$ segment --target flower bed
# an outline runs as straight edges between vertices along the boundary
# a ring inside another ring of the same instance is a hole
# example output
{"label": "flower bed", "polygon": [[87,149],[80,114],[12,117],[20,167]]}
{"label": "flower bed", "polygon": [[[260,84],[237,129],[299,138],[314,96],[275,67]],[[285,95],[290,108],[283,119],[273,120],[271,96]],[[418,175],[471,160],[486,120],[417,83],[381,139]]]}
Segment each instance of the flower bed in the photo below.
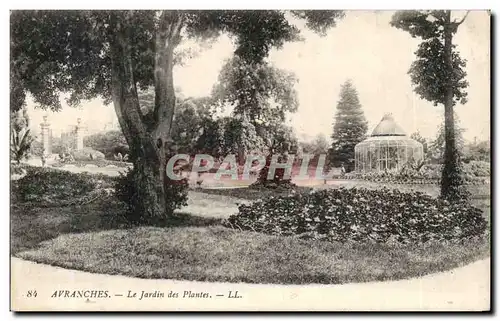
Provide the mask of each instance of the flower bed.
{"label": "flower bed", "polygon": [[108,194],[112,187],[113,179],[105,175],[83,173],[77,174],[55,169],[38,167],[27,167],[25,176],[13,183],[13,191],[20,202],[37,203],[37,206],[64,206],[91,200],[92,198]]}
{"label": "flower bed", "polygon": [[331,241],[381,242],[394,241],[402,243],[423,243],[434,240],[463,240],[483,234],[487,225],[481,210],[466,203],[451,204],[446,201],[434,198],[419,192],[405,193],[385,188],[378,190],[370,190],[362,188],[341,188],[298,193],[293,193],[287,196],[273,197],[255,202],[250,205],[239,205],[239,213],[230,217],[224,224],[229,227],[277,235],[299,235],[305,238],[323,239]]}

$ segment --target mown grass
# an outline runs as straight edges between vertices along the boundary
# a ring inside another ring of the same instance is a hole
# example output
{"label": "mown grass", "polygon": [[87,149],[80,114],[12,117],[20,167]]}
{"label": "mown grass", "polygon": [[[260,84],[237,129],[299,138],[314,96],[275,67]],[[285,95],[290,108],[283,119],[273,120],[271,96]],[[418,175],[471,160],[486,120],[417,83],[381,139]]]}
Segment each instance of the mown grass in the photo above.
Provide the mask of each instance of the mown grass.
{"label": "mown grass", "polygon": [[106,274],[120,274],[143,278],[233,282],[290,284],[326,283],[332,284],[403,279],[451,269],[487,256],[489,251],[486,242],[477,241],[464,244],[436,244],[424,246],[397,247],[384,244],[345,244],[303,240],[293,237],[270,236],[252,232],[243,232],[224,228],[220,226],[206,227],[189,227],[175,228],[141,227],[125,230],[113,230],[75,234],[66,234],[42,243],[39,248],[19,253],[20,258],[67,268]]}
{"label": "mown grass", "polygon": [[[238,187],[236,188],[224,188],[220,189],[212,188],[199,188],[194,190],[197,192],[212,195],[218,195],[225,196],[247,200],[251,201],[269,197],[274,196],[287,195],[292,191],[284,189],[272,189],[260,188],[260,189],[248,187]],[[294,189],[298,192],[311,190],[311,187],[303,186],[299,186]]]}

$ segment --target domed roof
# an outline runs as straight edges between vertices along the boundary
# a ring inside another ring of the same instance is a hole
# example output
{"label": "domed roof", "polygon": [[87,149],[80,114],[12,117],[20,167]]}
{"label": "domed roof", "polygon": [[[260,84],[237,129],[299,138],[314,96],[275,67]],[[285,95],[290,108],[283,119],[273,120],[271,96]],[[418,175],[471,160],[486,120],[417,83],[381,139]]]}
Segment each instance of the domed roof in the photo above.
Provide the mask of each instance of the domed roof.
{"label": "domed roof", "polygon": [[402,128],[396,123],[392,115],[393,114],[386,114],[375,128],[372,133],[371,136],[406,136],[406,134]]}

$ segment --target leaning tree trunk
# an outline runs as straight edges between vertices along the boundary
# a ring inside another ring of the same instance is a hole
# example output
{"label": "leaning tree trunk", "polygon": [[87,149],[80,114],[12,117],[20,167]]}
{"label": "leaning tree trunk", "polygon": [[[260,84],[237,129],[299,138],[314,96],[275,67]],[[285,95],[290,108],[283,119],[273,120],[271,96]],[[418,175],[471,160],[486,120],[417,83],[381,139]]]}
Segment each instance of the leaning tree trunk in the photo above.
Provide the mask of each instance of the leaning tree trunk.
{"label": "leaning tree trunk", "polygon": [[447,11],[447,21],[444,32],[444,55],[447,73],[449,80],[446,89],[444,109],[445,115],[445,140],[444,163],[441,182],[441,195],[443,198],[452,200],[458,197],[458,193],[461,183],[459,163],[458,155],[456,147],[455,129],[455,125],[453,109],[453,89],[451,80],[451,76],[453,72],[452,55],[452,40],[451,17],[450,11]]}
{"label": "leaning tree trunk", "polygon": [[170,215],[172,211],[166,198],[165,187],[167,183],[167,178],[165,174],[167,153],[169,147],[170,130],[175,104],[175,97],[172,72],[173,64],[173,50],[176,44],[172,39],[176,40],[180,31],[181,21],[164,12],[162,15],[159,29],[156,39],[155,80],[155,97],[154,124],[149,124],[144,121],[144,116],[141,112],[133,70],[129,31],[132,26],[128,22],[131,13],[125,13],[123,17],[118,13],[113,16],[114,32],[111,43],[112,77],[112,96],[116,114],[125,137],[131,149],[130,154],[134,166],[135,198],[134,203],[145,219],[164,217]]}

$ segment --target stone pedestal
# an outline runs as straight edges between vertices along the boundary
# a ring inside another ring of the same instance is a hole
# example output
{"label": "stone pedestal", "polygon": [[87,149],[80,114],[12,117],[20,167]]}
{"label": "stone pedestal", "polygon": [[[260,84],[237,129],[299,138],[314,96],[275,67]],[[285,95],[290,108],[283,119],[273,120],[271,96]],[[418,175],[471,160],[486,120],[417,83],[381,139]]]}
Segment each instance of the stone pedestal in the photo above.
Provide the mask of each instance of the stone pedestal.
{"label": "stone pedestal", "polygon": [[51,154],[51,141],[50,128],[50,124],[47,120],[47,116],[43,116],[43,122],[40,124],[41,128],[42,143],[44,156],[45,155],[47,155]]}
{"label": "stone pedestal", "polygon": [[76,150],[81,150],[84,148],[83,144],[84,128],[82,124],[81,125],[81,120],[79,117],[77,120],[76,131],[75,130],[76,139]]}

